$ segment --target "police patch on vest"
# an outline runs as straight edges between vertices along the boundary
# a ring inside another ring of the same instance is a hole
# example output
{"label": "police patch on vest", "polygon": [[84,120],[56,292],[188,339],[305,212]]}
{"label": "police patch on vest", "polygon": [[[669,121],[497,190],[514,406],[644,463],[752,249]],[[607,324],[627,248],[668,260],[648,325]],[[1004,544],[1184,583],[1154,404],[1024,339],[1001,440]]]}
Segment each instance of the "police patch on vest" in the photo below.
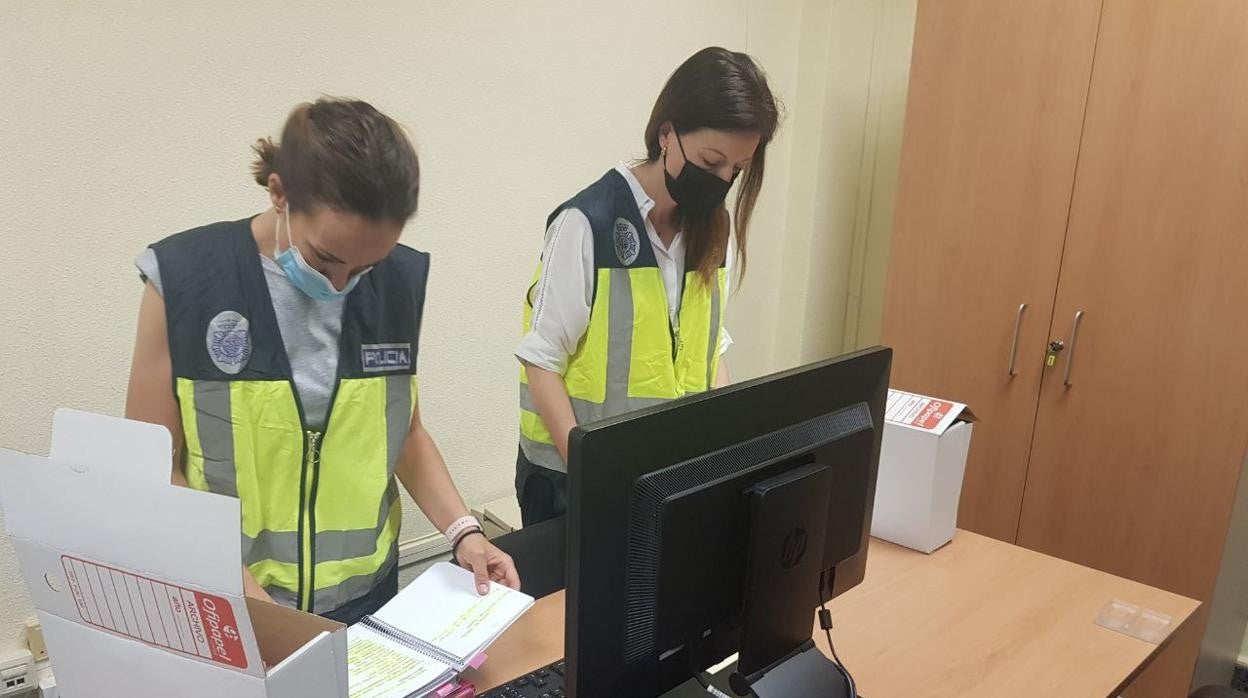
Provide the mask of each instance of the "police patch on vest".
{"label": "police patch on vest", "polygon": [[252,343],[249,327],[249,321],[242,315],[234,311],[223,311],[215,316],[209,323],[206,336],[206,343],[210,358],[216,367],[226,374],[233,375],[240,373],[249,361],[252,351]]}
{"label": "police patch on vest", "polygon": [[405,370],[410,370],[412,366],[411,357],[411,343],[394,343],[392,344],[374,344],[362,345],[361,364],[363,372],[383,372]]}
{"label": "police patch on vest", "polygon": [[616,218],[613,228],[613,236],[615,251],[620,262],[626,266],[633,264],[639,256],[640,246],[640,237],[637,228],[629,221],[623,218]]}

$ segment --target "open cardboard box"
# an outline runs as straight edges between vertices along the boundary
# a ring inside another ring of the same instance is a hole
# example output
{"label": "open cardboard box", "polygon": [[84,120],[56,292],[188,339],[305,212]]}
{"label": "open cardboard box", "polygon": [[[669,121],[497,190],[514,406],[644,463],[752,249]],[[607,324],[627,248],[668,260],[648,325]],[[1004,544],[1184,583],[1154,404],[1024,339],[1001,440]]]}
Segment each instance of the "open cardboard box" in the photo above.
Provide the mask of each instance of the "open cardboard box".
{"label": "open cardboard box", "polygon": [[894,390],[889,390],[872,522],[872,535],[925,553],[930,553],[953,540],[971,436],[976,417],[965,404]]}
{"label": "open cardboard box", "polygon": [[348,695],[347,644],[342,625],[309,614],[243,597],[239,507],[237,499],[170,485],[171,438],[163,427],[63,409],[55,415],[50,458],[0,449],[0,507],[41,623],[56,679],[64,698],[211,698],[234,697],[344,698]]}

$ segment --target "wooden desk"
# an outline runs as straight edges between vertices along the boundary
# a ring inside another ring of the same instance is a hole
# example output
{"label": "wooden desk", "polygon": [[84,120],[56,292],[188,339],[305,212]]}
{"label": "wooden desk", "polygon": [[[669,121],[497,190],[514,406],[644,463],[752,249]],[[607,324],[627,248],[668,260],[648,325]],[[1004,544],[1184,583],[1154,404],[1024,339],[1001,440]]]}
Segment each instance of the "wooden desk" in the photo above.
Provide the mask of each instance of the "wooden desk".
{"label": "wooden desk", "polygon": [[[1199,607],[1196,601],[970,533],[961,531],[950,545],[928,556],[872,539],[866,582],[831,603],[838,651],[855,677],[861,693],[870,698],[1006,698],[1067,696],[1114,697],[1155,655],[1159,647],[1094,625],[1097,612],[1113,597],[1171,615],[1177,630]],[[483,671],[468,674],[480,692],[563,657],[563,593],[546,597],[493,646]],[[826,642],[821,631],[814,636],[826,654]]]}

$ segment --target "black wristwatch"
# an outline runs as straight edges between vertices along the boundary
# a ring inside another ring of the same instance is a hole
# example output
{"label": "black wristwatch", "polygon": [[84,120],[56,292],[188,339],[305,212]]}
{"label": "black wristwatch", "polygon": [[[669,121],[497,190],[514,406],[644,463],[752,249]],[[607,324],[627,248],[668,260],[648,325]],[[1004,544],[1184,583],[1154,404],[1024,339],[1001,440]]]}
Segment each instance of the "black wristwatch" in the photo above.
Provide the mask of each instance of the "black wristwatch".
{"label": "black wristwatch", "polygon": [[473,528],[464,532],[457,538],[452,547],[452,559],[459,565],[458,550],[464,540],[473,535],[480,535],[484,537],[484,532],[479,528]]}

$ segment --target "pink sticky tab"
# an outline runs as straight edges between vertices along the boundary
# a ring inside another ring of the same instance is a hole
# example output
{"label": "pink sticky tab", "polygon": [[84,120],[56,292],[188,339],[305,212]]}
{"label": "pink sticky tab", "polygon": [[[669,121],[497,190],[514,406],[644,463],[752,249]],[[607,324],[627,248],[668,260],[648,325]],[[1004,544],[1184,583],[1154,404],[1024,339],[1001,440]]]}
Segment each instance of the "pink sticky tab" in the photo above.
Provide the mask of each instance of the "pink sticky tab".
{"label": "pink sticky tab", "polygon": [[488,658],[487,653],[481,652],[467,664],[472,668],[478,670],[484,665]]}
{"label": "pink sticky tab", "polygon": [[450,682],[441,687],[434,693],[440,698],[475,698],[475,689],[473,684],[456,679]]}

